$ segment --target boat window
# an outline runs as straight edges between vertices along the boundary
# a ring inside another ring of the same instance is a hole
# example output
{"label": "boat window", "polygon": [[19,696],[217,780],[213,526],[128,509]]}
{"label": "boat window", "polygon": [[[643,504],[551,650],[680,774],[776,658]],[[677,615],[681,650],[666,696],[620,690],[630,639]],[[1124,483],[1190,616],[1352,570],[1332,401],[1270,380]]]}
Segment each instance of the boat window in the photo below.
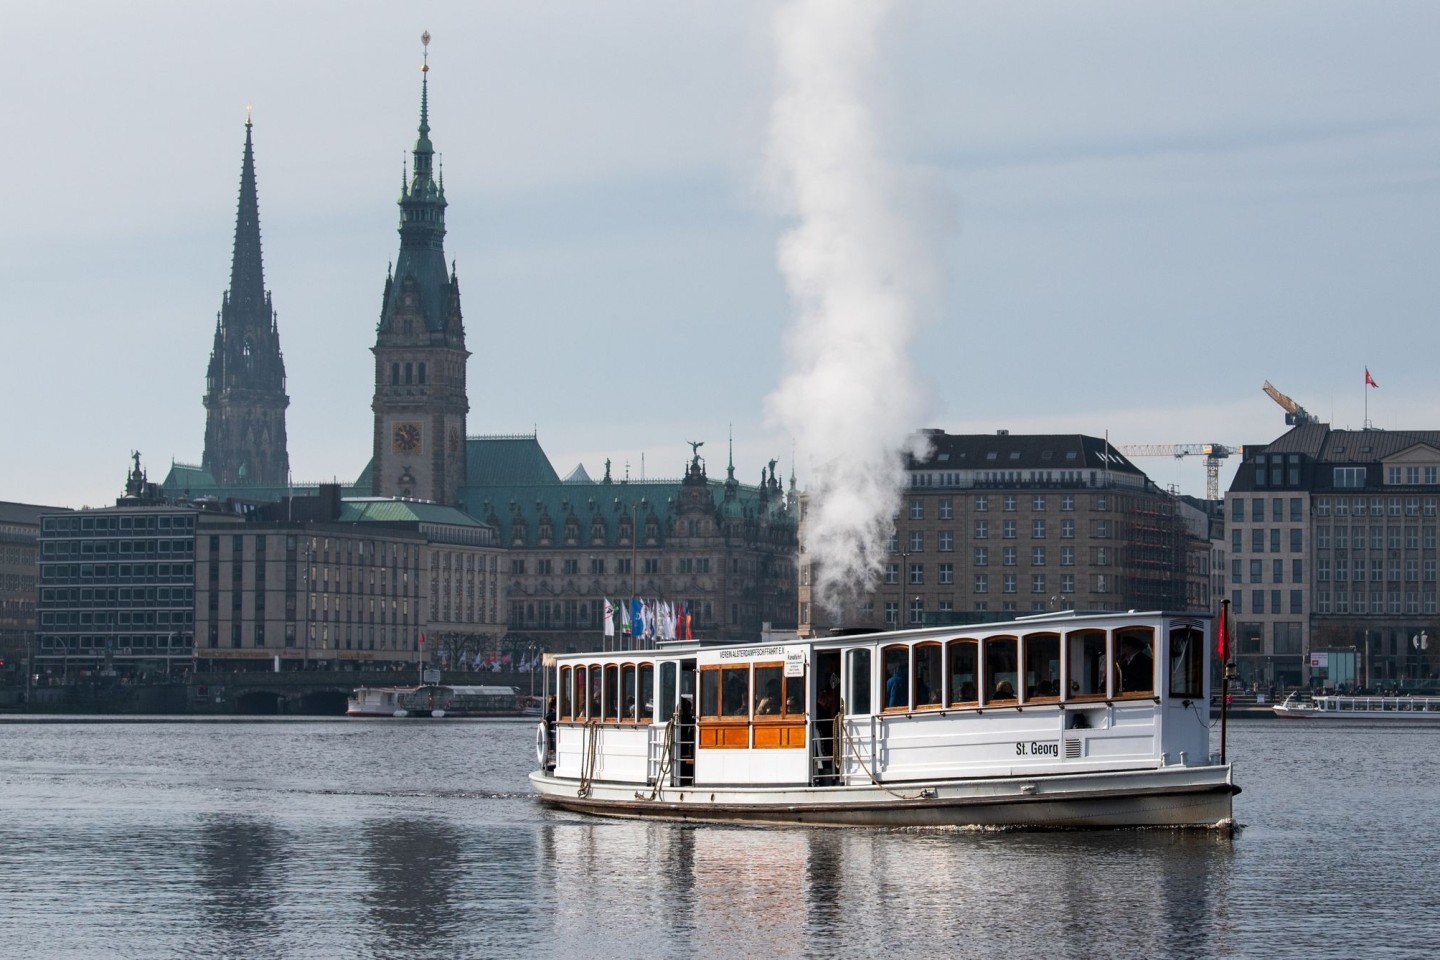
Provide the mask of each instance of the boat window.
{"label": "boat window", "polygon": [[1106,661],[1107,633],[1102,630],[1080,630],[1066,634],[1065,667],[1068,699],[1102,699],[1108,695],[1104,665]]}
{"label": "boat window", "polygon": [[908,678],[909,674],[909,647],[905,645],[892,645],[884,648],[881,653],[883,670],[885,681],[885,710],[907,710],[909,706]]}
{"label": "boat window", "polygon": [[621,677],[620,690],[618,699],[621,705],[619,712],[619,720],[633,722],[637,719],[636,681],[637,672],[635,664],[626,664],[621,667]]}
{"label": "boat window", "polygon": [[662,662],[660,666],[660,676],[659,695],[655,716],[656,720],[663,723],[669,721],[674,711],[676,696],[676,677],[678,664],[674,662]]}
{"label": "boat window", "polygon": [[852,714],[870,714],[873,708],[871,690],[872,679],[871,670],[871,651],[867,649],[848,650],[848,672],[849,695],[846,706],[847,711]]}
{"label": "boat window", "polygon": [[1012,703],[1017,700],[1018,670],[1017,639],[1013,637],[992,637],[984,640],[984,668],[986,701],[990,703]]}
{"label": "boat window", "polygon": [[783,709],[783,664],[756,664],[755,669],[755,686],[757,699],[755,709],[756,716],[765,716],[778,717]]}
{"label": "boat window", "polygon": [[789,719],[802,719],[806,712],[807,697],[806,684],[806,675],[803,673],[797,676],[784,677],[784,701],[782,705],[782,717]]}
{"label": "boat window", "polygon": [[972,706],[978,704],[978,642],[973,639],[960,639],[949,642],[950,706]]}
{"label": "boat window", "polygon": [[654,716],[655,708],[654,663],[641,663],[638,668],[637,719],[648,722]]}
{"label": "boat window", "polygon": [[1186,626],[1171,630],[1169,645],[1169,696],[1180,698],[1198,698],[1203,696],[1203,667],[1205,644],[1203,632],[1194,627]]}
{"label": "boat window", "polygon": [[719,693],[720,685],[720,672],[718,668],[712,667],[706,667],[701,669],[700,680],[700,702],[699,717],[718,717],[720,713]]}
{"label": "boat window", "polygon": [[575,702],[574,717],[578,719],[585,719],[588,715],[587,674],[587,667],[583,665],[575,666]]}
{"label": "boat window", "polygon": [[569,720],[571,715],[572,694],[571,696],[572,669],[567,666],[560,668],[557,690],[557,709],[556,714],[557,718]]}
{"label": "boat window", "polygon": [[748,718],[750,714],[750,702],[749,666],[721,667],[722,678],[721,683],[721,717],[741,717]]}
{"label": "boat window", "polygon": [[1116,632],[1115,647],[1117,662],[1117,686],[1116,694],[1122,696],[1153,695],[1155,687],[1154,678],[1154,631],[1150,628],[1130,628]]}
{"label": "boat window", "polygon": [[917,708],[937,709],[943,705],[943,679],[942,656],[943,648],[939,642],[928,642],[915,645],[913,652],[912,686],[915,692],[915,704]]}
{"label": "boat window", "polygon": [[1025,636],[1023,645],[1025,683],[1024,694],[1026,701],[1042,701],[1058,699],[1060,691],[1060,636],[1054,633],[1042,633]]}
{"label": "boat window", "polygon": [[[610,720],[617,719],[618,715],[619,691],[619,678],[618,664],[606,664],[603,669],[603,676],[604,682],[603,695],[595,706],[592,715]],[[601,713],[602,706],[605,712]]]}

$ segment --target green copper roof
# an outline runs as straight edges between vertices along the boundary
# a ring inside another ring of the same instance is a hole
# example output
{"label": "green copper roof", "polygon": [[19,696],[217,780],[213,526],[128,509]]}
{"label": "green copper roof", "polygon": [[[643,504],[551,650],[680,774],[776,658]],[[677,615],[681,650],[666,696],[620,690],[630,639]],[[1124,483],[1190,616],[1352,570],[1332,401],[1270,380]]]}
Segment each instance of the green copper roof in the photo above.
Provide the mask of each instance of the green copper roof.
{"label": "green copper roof", "polygon": [[551,484],[560,482],[560,478],[534,435],[507,437],[503,436],[471,437],[467,439],[467,487],[477,487],[517,484]]}
{"label": "green copper roof", "polygon": [[338,520],[348,522],[420,522],[475,527],[484,525],[458,509],[425,501],[363,498],[343,500]]}

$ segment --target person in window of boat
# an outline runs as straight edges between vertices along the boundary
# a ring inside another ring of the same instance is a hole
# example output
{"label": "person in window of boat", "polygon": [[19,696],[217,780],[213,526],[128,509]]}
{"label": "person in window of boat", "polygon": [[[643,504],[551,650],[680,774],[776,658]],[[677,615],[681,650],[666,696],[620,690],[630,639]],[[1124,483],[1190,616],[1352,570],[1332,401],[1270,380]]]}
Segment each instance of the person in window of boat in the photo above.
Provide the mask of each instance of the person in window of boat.
{"label": "person in window of boat", "polygon": [[886,708],[904,707],[908,705],[908,692],[903,674],[900,665],[896,664],[891,669],[891,673],[886,683]]}
{"label": "person in window of boat", "polygon": [[768,681],[765,694],[757,705],[756,711],[757,715],[774,715],[779,713],[781,704],[780,691],[780,679],[772,678]]}
{"label": "person in window of boat", "polygon": [[1125,636],[1122,640],[1119,667],[1122,690],[1127,693],[1145,691],[1153,690],[1153,660],[1147,649],[1148,644],[1135,636]]}
{"label": "person in window of boat", "polygon": [[997,700],[1012,700],[1017,698],[1013,684],[1008,680],[1001,680],[996,686],[992,699]]}

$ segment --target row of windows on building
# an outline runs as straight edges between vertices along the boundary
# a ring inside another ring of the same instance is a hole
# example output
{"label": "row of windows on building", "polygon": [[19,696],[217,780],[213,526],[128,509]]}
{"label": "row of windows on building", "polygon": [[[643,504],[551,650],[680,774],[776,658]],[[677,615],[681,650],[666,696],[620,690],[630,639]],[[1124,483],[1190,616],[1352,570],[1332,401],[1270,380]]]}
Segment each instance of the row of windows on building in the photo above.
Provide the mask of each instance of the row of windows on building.
{"label": "row of windows on building", "polygon": [[[1437,612],[1437,595],[1433,586],[1422,591],[1411,588],[1404,590],[1348,590],[1340,587],[1332,591],[1325,588],[1315,590],[1315,613],[1322,615],[1333,614],[1432,614]],[[1230,595],[1233,614],[1270,615],[1304,614],[1304,591],[1292,589],[1288,591],[1255,589],[1250,591],[1233,590]]]}
{"label": "row of windows on building", "polygon": [[[299,649],[308,635],[308,642],[304,647],[311,655],[322,656],[333,650],[415,652],[419,650],[419,633],[412,627],[341,624],[309,624],[307,633],[299,632],[296,624],[284,623],[282,637],[270,637],[262,620],[249,624],[231,623],[228,632],[228,644],[231,649],[263,649],[272,644],[288,649]],[[221,646],[221,625],[212,622],[207,625],[205,645],[214,650]]]}
{"label": "row of windows on building", "polygon": [[[421,546],[417,544],[376,541],[367,539],[316,537],[304,537],[288,533],[284,538],[286,554],[305,555],[308,560],[324,563],[374,565],[381,566],[418,568],[421,555]],[[254,535],[234,534],[228,537],[229,560],[244,559],[246,537],[253,540],[257,560],[265,556],[271,538],[263,534]],[[228,539],[219,535],[210,535],[207,540],[208,558],[212,563],[222,558],[221,551],[222,540]]]}
{"label": "row of windows on building", "polygon": [[54,563],[41,565],[41,582],[67,583],[78,582],[97,582],[112,583],[169,581],[174,582],[193,582],[194,570],[192,563],[152,564],[76,564]]}
{"label": "row of windows on building", "polygon": [[194,556],[194,539],[138,539],[117,539],[47,540],[42,545],[42,559],[64,559],[76,557],[119,557]]}
{"label": "row of windows on building", "polygon": [[195,516],[190,514],[176,516],[151,514],[129,515],[105,515],[93,516],[81,515],[50,516],[42,519],[42,533],[60,535],[80,533],[93,533],[98,534],[140,531],[193,531],[195,527]]}
{"label": "row of windows on building", "polygon": [[[558,563],[552,558],[533,558],[511,557],[510,562],[510,574],[518,576],[532,573],[543,576],[557,575],[572,576],[579,575],[582,569],[580,558],[561,558]],[[613,573],[623,575],[632,573],[635,568],[632,558],[617,558],[611,561],[601,557],[590,557],[584,569],[590,576],[605,576],[613,563]],[[710,574],[713,566],[712,557],[673,557],[672,569],[675,574]],[[640,558],[640,572],[650,575],[660,575],[662,568],[662,559],[657,557]],[[739,574],[741,562],[739,558],[732,558],[731,572]]]}
{"label": "row of windows on building", "polygon": [[[1433,486],[1440,482],[1440,466],[1432,465],[1392,465],[1385,468],[1385,485],[1390,486]],[[1368,468],[1363,466],[1338,466],[1333,468],[1332,480],[1334,488],[1360,488],[1367,485],[1368,477]]]}
{"label": "row of windows on building", "polygon": [[[912,554],[926,551],[926,531],[912,530],[904,534],[905,552]],[[935,531],[935,541],[937,552],[952,552],[955,547],[955,533],[952,529]],[[1095,520],[1090,523],[1090,536],[1094,539],[1107,539],[1113,536],[1115,526],[1107,520]],[[1043,519],[1031,519],[1029,539],[1048,539],[1053,526]],[[1018,520],[1003,520],[998,525],[999,539],[1018,539],[1020,526]],[[991,524],[988,520],[978,519],[973,522],[973,540],[990,540]],[[1059,539],[1075,539],[1077,529],[1075,520],[1061,520],[1058,526]],[[901,534],[891,533],[886,547],[891,554],[900,552]]]}
{"label": "row of windows on building", "polygon": [[[926,519],[926,498],[910,498],[908,502],[908,519],[917,521]],[[938,519],[949,520],[954,518],[954,498],[944,497],[934,500]],[[1021,501],[1021,495],[1007,494],[995,497],[1002,512],[1017,512]],[[977,495],[966,499],[972,512],[989,512],[991,500],[990,495]],[[1028,497],[1031,512],[1045,512],[1051,500],[1049,495],[1038,494]],[[1055,498],[1062,513],[1074,511],[1076,507],[1076,496],[1066,494]],[[1109,499],[1105,495],[1093,498],[1092,507],[1098,511],[1108,511]]]}
{"label": "row of windows on building", "polygon": [[[1422,516],[1433,517],[1440,513],[1440,506],[1436,497],[1400,496],[1384,496],[1330,497],[1326,496],[1314,498],[1314,509],[1316,517],[1343,516]],[[1230,517],[1235,522],[1295,522],[1304,522],[1303,497],[1251,497],[1235,496],[1230,499]],[[1424,481],[1433,484],[1435,479]]]}

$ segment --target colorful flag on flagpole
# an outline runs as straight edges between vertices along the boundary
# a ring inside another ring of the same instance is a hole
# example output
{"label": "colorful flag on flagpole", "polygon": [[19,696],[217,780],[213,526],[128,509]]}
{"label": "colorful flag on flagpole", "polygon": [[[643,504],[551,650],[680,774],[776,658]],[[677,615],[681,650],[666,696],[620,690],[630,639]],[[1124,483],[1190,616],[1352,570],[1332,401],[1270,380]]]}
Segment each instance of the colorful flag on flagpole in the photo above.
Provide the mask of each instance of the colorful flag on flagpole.
{"label": "colorful flag on flagpole", "polygon": [[603,636],[612,638],[615,634],[614,613],[614,609],[611,602],[607,597],[603,604]]}
{"label": "colorful flag on flagpole", "polygon": [[1378,383],[1373,378],[1367,366],[1365,369],[1365,384],[1370,387],[1374,388],[1378,388]]}
{"label": "colorful flag on flagpole", "polygon": [[631,618],[629,605],[621,601],[618,604],[620,610],[621,626],[622,634],[630,635],[632,631]]}
{"label": "colorful flag on flagpole", "polygon": [[638,639],[643,636],[645,629],[645,618],[643,601],[638,598],[632,598],[631,605],[631,630],[632,636]]}

